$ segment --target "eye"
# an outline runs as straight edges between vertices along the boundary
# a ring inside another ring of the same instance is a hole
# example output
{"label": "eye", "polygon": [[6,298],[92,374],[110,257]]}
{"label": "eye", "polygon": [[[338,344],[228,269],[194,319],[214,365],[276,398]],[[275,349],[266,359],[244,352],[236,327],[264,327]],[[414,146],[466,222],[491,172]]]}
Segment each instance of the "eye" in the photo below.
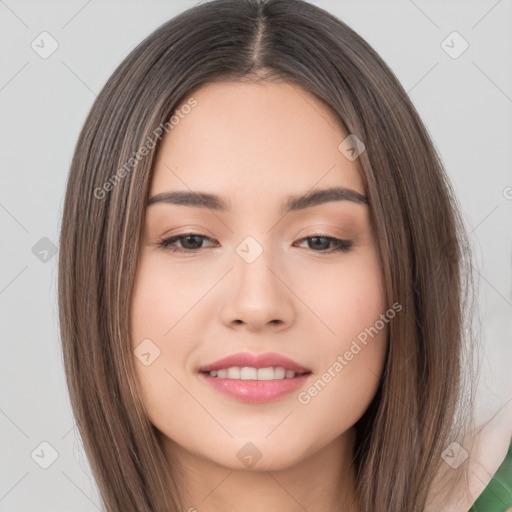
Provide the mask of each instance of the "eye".
{"label": "eye", "polygon": [[[344,240],[329,236],[321,234],[314,234],[316,235],[301,239],[298,243],[306,241],[309,248],[317,252],[321,253],[344,252],[348,252],[352,246],[353,242],[349,240]],[[334,247],[329,248],[331,243],[335,243]]]}
{"label": "eye", "polygon": [[[187,233],[178,235],[162,240],[158,242],[158,246],[166,249],[171,251],[186,252],[195,252],[204,247],[200,247],[203,240],[211,240],[210,238],[204,235],[199,234],[195,233]],[[178,240],[181,244],[181,247],[174,245]]]}
{"label": "eye", "polygon": [[[206,247],[201,245],[205,240],[212,241],[210,237],[196,233],[181,234],[159,241],[157,245],[167,250],[174,252],[191,253],[195,253]],[[353,241],[340,239],[322,234],[317,234],[301,239],[296,244],[307,242],[308,248],[315,252],[322,254],[326,254],[336,252],[348,252],[353,245]],[[181,246],[176,245],[177,241]],[[211,248],[217,245],[210,245]]]}

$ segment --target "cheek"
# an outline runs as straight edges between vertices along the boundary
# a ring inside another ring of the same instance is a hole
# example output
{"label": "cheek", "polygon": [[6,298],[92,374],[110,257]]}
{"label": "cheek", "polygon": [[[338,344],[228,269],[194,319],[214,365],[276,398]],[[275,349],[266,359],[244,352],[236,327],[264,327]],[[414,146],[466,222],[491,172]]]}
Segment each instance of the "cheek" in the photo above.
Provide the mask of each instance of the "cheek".
{"label": "cheek", "polygon": [[324,265],[319,272],[301,272],[298,276],[311,276],[306,279],[299,277],[296,284],[296,288],[305,300],[313,315],[306,315],[310,322],[317,322],[319,334],[326,344],[325,349],[329,354],[334,346],[339,350],[343,349],[348,340],[356,337],[366,328],[373,326],[386,309],[385,289],[379,264],[374,252],[369,251],[364,254],[352,255],[338,265],[330,267]]}
{"label": "cheek", "polygon": [[151,257],[143,255],[139,264],[133,293],[131,309],[133,341],[136,345],[138,340],[155,337],[163,342],[169,339],[178,323],[187,316],[207,290],[205,276],[199,269],[195,270],[188,267],[186,271],[178,265],[170,263],[164,256]]}
{"label": "cheek", "polygon": [[368,335],[364,330],[360,331],[367,337],[363,342],[355,336],[340,337],[332,346],[324,346],[324,363],[315,376],[297,396],[298,408],[297,414],[303,419],[303,428],[313,432],[322,432],[323,443],[334,439],[355,425],[368,408],[377,392],[384,365],[387,346],[387,326]]}
{"label": "cheek", "polygon": [[[186,356],[186,344],[176,344],[169,350],[169,340],[181,328],[180,318],[184,317],[191,306],[182,290],[186,290],[188,295],[194,296],[190,286],[184,286],[183,279],[179,273],[173,272],[158,258],[145,257],[143,252],[137,271],[131,302],[131,341],[132,349],[135,353],[135,370],[140,383],[146,409],[153,423],[175,423],[180,417],[173,417],[174,412],[180,408],[178,403],[180,399],[179,386],[173,378],[174,370],[171,360],[184,360]],[[174,407],[166,407],[158,401],[167,396],[173,396]]]}
{"label": "cheek", "polygon": [[[317,353],[321,355],[316,377],[298,397],[298,401],[307,413],[307,420],[312,428],[319,428],[317,423],[321,423],[324,434],[335,436],[353,425],[364,413],[376,393],[383,368],[387,348],[388,324],[394,315],[387,315],[384,284],[377,258],[372,254],[365,258],[355,258],[345,265],[338,268],[335,273],[319,273],[313,284],[315,292],[309,294],[311,306],[324,323],[323,335],[317,337]],[[319,320],[311,316],[311,322]]]}

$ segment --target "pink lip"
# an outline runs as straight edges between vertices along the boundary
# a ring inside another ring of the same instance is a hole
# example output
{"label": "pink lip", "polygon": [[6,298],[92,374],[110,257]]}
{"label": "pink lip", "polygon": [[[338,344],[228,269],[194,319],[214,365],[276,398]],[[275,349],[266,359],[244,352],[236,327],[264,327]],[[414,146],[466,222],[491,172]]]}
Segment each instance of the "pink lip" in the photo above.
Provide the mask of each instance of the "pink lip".
{"label": "pink lip", "polygon": [[[244,402],[253,403],[262,403],[274,400],[293,392],[302,387],[311,374],[311,371],[296,362],[277,353],[268,353],[257,355],[246,353],[239,353],[222,359],[208,365],[202,366],[199,370],[200,377],[216,390]],[[294,371],[298,374],[293,378],[266,381],[252,380],[242,380],[213,377],[208,372],[230,367],[252,367],[256,368],[279,367]]]}
{"label": "pink lip", "polygon": [[299,373],[311,372],[311,370],[286,357],[276,353],[253,354],[245,352],[232,355],[199,368],[199,372],[208,372],[225,368],[234,367],[252,367],[257,368],[280,367]]}
{"label": "pink lip", "polygon": [[263,403],[272,401],[295,391],[302,387],[311,374],[308,373],[296,376],[293,378],[265,381],[251,380],[241,380],[213,377],[206,373],[199,373],[200,377],[216,390],[241,401],[251,403]]}

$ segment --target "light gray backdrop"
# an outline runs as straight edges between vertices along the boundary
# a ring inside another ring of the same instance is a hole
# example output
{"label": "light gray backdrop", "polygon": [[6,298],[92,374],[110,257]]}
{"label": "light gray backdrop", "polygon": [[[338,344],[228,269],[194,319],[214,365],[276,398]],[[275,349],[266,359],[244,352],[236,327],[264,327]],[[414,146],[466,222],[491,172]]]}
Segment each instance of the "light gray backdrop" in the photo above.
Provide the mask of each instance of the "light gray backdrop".
{"label": "light gray backdrop", "polygon": [[[105,81],[131,49],[162,23],[198,2],[161,0],[139,1],[74,0],[58,1],[0,0],[0,140],[1,154],[0,223],[2,236],[0,277],[1,352],[0,363],[0,511],[94,512],[100,510],[98,496],[70,411],[61,358],[56,305],[57,253],[60,219],[66,180],[74,145],[86,115]],[[511,269],[512,171],[512,0],[447,1],[407,0],[379,1],[320,0],[313,2],[337,15],[366,39],[393,69],[411,97],[437,145],[462,204],[480,266],[480,300],[486,351],[480,388],[480,414],[489,432],[508,421],[512,394],[511,320],[512,306]]]}

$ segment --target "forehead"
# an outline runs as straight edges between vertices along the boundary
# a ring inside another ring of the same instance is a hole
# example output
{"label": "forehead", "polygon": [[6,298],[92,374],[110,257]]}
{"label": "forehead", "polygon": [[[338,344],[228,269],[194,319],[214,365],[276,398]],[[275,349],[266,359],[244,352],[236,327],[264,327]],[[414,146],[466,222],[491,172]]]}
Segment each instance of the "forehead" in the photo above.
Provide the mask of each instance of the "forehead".
{"label": "forehead", "polygon": [[364,189],[357,162],[348,160],[338,147],[347,136],[330,109],[308,92],[298,86],[283,82],[242,83],[238,82],[214,82],[201,87],[183,101],[182,106],[193,98],[195,107],[180,110],[179,120],[163,139],[154,164],[151,195],[176,188],[198,190],[206,189],[219,194],[248,194],[266,191],[267,197],[284,190],[288,193],[303,192],[317,185],[323,187],[340,185],[364,193]]}

